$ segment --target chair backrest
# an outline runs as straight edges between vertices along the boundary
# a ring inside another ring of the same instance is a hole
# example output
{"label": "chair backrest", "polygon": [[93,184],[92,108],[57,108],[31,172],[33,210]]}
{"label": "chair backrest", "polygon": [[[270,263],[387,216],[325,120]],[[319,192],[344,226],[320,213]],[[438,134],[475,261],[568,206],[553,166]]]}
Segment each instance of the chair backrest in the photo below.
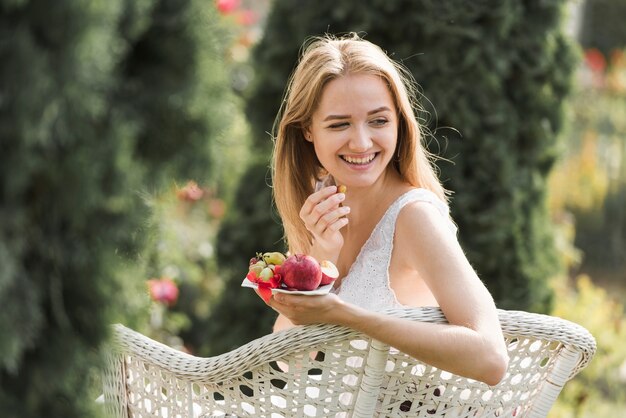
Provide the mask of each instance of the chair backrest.
{"label": "chair backrest", "polygon": [[[172,349],[120,325],[114,325],[115,349],[111,350],[110,363],[103,377],[106,408],[112,416],[128,418],[154,416],[169,417],[315,417],[545,417],[564,384],[589,363],[595,352],[595,341],[589,332],[580,326],[559,318],[516,311],[498,311],[509,350],[510,362],[506,377],[494,387],[434,368],[388,346],[350,329],[328,325],[304,326],[265,336],[228,353],[210,358],[198,358]],[[407,308],[390,310],[388,314],[413,320],[446,323],[439,308]]]}

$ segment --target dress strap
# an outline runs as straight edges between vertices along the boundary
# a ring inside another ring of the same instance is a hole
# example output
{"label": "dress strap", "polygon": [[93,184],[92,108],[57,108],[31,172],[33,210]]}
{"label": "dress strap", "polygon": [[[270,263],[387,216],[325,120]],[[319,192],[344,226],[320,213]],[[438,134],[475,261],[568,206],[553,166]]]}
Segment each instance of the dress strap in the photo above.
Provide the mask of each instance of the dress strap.
{"label": "dress strap", "polygon": [[433,204],[445,219],[446,219],[449,229],[456,235],[458,229],[450,217],[450,211],[448,205],[443,201],[433,192],[427,189],[421,188],[413,189],[403,195],[395,202],[393,207],[389,214],[391,220],[390,224],[395,227],[396,221],[400,211],[407,204],[416,201],[424,201]]}

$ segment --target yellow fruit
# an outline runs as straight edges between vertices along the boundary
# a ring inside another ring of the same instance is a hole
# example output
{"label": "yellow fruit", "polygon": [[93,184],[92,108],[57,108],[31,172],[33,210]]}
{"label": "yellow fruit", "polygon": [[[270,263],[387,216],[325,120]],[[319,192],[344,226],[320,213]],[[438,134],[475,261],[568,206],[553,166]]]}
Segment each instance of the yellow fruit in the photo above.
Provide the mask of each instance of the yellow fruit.
{"label": "yellow fruit", "polygon": [[348,188],[344,185],[340,185],[339,187],[338,185],[338,192],[341,193],[346,193],[347,189]]}
{"label": "yellow fruit", "polygon": [[263,254],[263,260],[268,264],[278,265],[282,265],[286,258],[282,253],[278,252],[268,252]]}
{"label": "yellow fruit", "polygon": [[274,275],[274,272],[268,267],[267,267],[263,269],[259,275],[259,277],[262,281],[266,282],[270,280]]}

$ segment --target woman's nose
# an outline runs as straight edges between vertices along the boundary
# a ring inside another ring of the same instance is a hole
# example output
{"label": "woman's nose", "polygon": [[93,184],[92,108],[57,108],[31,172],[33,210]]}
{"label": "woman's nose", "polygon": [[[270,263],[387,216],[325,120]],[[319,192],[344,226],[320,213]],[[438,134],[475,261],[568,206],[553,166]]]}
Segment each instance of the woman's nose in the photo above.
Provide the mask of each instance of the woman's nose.
{"label": "woman's nose", "polygon": [[370,133],[367,129],[363,128],[358,128],[353,131],[349,142],[349,146],[352,151],[359,152],[366,151],[372,147],[372,141]]}

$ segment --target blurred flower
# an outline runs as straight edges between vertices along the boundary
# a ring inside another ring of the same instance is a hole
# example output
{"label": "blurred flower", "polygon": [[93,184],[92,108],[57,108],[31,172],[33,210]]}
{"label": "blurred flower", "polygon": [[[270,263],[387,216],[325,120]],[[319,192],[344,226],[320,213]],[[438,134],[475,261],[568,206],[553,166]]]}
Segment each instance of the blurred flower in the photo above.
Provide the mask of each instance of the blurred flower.
{"label": "blurred flower", "polygon": [[584,86],[600,89],[605,88],[605,80],[606,60],[602,52],[596,49],[589,49],[585,51],[584,65],[582,69],[581,76],[582,76],[581,81]]}
{"label": "blurred flower", "polygon": [[171,306],[175,304],[178,297],[179,291],[177,286],[172,279],[165,277],[158,279],[154,278],[147,281],[150,296],[154,301],[162,303],[167,306]]}
{"label": "blurred flower", "polygon": [[221,219],[224,215],[226,211],[226,204],[220,199],[212,199],[209,203],[208,208],[208,212],[213,218],[217,219]]}
{"label": "blurred flower", "polygon": [[605,71],[606,65],[606,61],[603,54],[598,49],[592,48],[585,51],[585,60],[588,66],[592,71],[596,73],[601,73]]}
{"label": "blurred flower", "polygon": [[198,186],[196,182],[190,181],[182,188],[177,191],[177,196],[180,200],[187,201],[196,201],[201,199],[204,195],[204,191]]}
{"label": "blurred flower", "polygon": [[248,9],[244,9],[246,10],[242,10],[237,16],[237,19],[238,23],[245,26],[249,26],[254,24],[258,21],[258,17],[255,11]]}
{"label": "blurred flower", "polygon": [[221,14],[229,14],[236,10],[239,6],[240,1],[238,0],[216,0],[216,6],[218,10]]}

